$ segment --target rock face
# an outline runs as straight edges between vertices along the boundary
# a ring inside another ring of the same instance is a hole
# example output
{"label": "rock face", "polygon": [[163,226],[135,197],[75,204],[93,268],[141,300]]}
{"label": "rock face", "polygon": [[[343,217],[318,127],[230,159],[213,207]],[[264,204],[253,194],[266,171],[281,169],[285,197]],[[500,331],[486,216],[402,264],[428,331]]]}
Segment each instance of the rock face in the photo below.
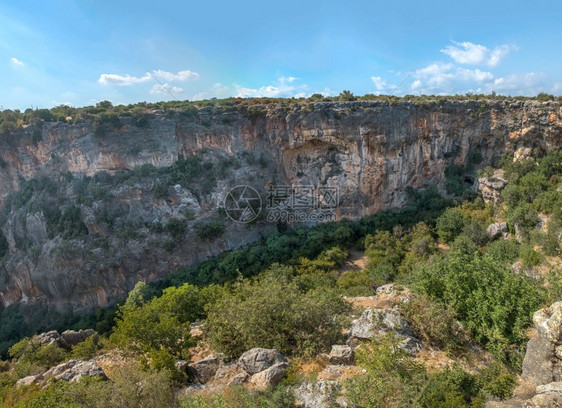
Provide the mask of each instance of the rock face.
{"label": "rock face", "polygon": [[56,344],[61,347],[68,348],[75,346],[90,337],[94,335],[94,342],[97,344],[99,337],[97,332],[92,329],[86,329],[81,331],[67,330],[60,334],[55,330],[42,333],[33,338],[42,346],[47,346],[52,344]]}
{"label": "rock face", "polygon": [[287,369],[289,368],[289,364],[285,362],[281,362],[274,365],[251,376],[249,380],[250,383],[259,388],[263,388],[275,386],[281,382],[281,380],[287,376]]}
{"label": "rock face", "polygon": [[294,392],[297,406],[304,408],[329,408],[337,405],[335,395],[340,387],[336,381],[319,381],[315,383],[307,382],[303,382]]}
{"label": "rock face", "polygon": [[537,408],[562,407],[562,302],[557,302],[549,307],[536,312],[533,317],[533,321],[539,336],[529,341],[522,367],[521,379],[531,388],[535,389],[534,396],[516,396],[511,400],[499,402],[492,401],[487,404],[488,408],[528,407]]}
{"label": "rock face", "polygon": [[411,354],[419,351],[422,347],[421,342],[413,336],[414,334],[409,324],[397,309],[369,308],[364,311],[360,317],[352,322],[349,332],[350,336],[349,344],[354,344],[353,339],[364,340],[368,340],[372,338],[380,339],[390,332],[399,342],[398,346]]}
{"label": "rock face", "polygon": [[503,170],[499,169],[494,171],[492,175],[486,177],[482,177],[478,179],[478,189],[482,197],[485,202],[490,202],[497,203],[501,196],[501,192],[507,184],[507,180],[505,180]]}
{"label": "rock face", "polygon": [[93,360],[84,361],[76,360],[70,360],[51,368],[43,374],[25,377],[17,381],[16,387],[27,385],[29,385],[53,378],[59,380],[70,382],[77,382],[86,377],[97,377],[105,380],[107,378],[102,368]]}
{"label": "rock face", "polygon": [[500,223],[496,222],[491,224],[487,227],[487,235],[492,239],[493,239],[497,238],[503,234],[505,234],[508,232],[508,228],[506,223],[504,222]]}
{"label": "rock face", "polygon": [[211,355],[197,362],[189,364],[189,368],[192,374],[193,374],[194,380],[200,384],[206,383],[213,378],[214,378],[218,370],[222,363],[222,359],[218,356],[214,355]]}
{"label": "rock face", "polygon": [[251,375],[261,372],[277,364],[284,363],[287,361],[284,355],[278,351],[273,349],[255,348],[242,354],[238,361],[238,365],[246,372]]}
{"label": "rock face", "polygon": [[[444,169],[451,164],[464,164],[469,151],[478,151],[483,157],[482,166],[494,164],[503,154],[533,148],[544,150],[562,146],[562,114],[558,103],[508,101],[454,101],[422,106],[406,102],[391,106],[386,102],[353,102],[318,102],[305,107],[276,104],[252,106],[255,114],[235,105],[179,112],[149,114],[145,126],[138,128],[132,118],[120,118],[121,126],[114,129],[107,128],[103,137],[95,134],[92,123],[44,123],[23,128],[0,137],[0,206],[4,204],[9,193],[27,187],[20,181],[42,176],[56,184],[68,179],[107,173],[132,174],[134,167],[149,164],[162,168],[175,163],[180,156],[190,157],[205,148],[210,161],[235,160],[241,167],[227,169],[212,188],[198,190],[190,185],[160,187],[150,178],[130,178],[109,188],[106,195],[92,184],[93,200],[78,200],[78,190],[66,184],[61,212],[72,203],[78,210],[79,220],[87,231],[87,237],[67,237],[53,229],[51,207],[27,209],[19,205],[4,218],[0,227],[0,251],[7,241],[8,252],[0,265],[0,307],[23,302],[79,313],[109,304],[122,297],[140,280],[150,281],[159,279],[183,265],[191,265],[223,251],[258,239],[260,231],[273,226],[266,222],[249,227],[228,222],[223,236],[214,240],[202,240],[194,233],[193,224],[214,215],[232,185],[247,184],[262,192],[271,184],[333,186],[340,190],[336,216],[355,218],[405,203],[407,187],[423,188],[433,183],[444,186]],[[157,222],[164,223],[172,219],[187,221],[189,225],[183,243],[162,249],[162,238],[147,227]],[[487,188],[491,200],[501,186],[493,181]],[[107,217],[114,219],[121,239],[106,221]],[[132,233],[128,226],[136,222],[140,233]]]}
{"label": "rock face", "polygon": [[350,346],[346,345],[333,345],[330,352],[328,356],[328,363],[333,364],[350,365],[354,363],[354,350]]}

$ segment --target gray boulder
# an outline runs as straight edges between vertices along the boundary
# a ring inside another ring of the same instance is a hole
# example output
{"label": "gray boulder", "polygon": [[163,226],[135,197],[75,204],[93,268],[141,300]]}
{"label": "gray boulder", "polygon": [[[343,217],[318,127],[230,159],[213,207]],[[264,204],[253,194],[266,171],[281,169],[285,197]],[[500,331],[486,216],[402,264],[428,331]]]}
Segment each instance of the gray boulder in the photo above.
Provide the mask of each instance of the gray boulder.
{"label": "gray boulder", "polygon": [[53,378],[70,382],[76,382],[85,377],[98,377],[105,380],[107,378],[103,370],[95,361],[91,360],[84,361],[78,360],[71,360],[53,367],[42,375],[46,379]]}
{"label": "gray boulder", "polygon": [[18,388],[22,386],[26,386],[37,383],[43,379],[43,375],[39,374],[41,375],[32,375],[24,377],[18,380],[15,385],[17,389]]}
{"label": "gray boulder", "polygon": [[52,344],[56,344],[62,347],[67,347],[68,345],[61,336],[55,329],[51,331],[45,332],[37,335],[33,338],[39,343],[40,346],[47,346]]}
{"label": "gray boulder", "polygon": [[352,348],[348,345],[333,345],[330,352],[328,356],[328,360],[330,364],[343,365],[352,365],[354,361],[354,352]]}
{"label": "gray boulder", "polygon": [[335,406],[336,401],[335,400],[339,386],[336,381],[319,381],[315,383],[307,382],[302,383],[294,392],[297,407],[304,408],[327,408]]}
{"label": "gray boulder", "polygon": [[222,363],[222,359],[218,356],[214,354],[212,354],[207,357],[197,362],[189,364],[189,369],[193,376],[195,381],[201,384],[204,384],[214,378],[218,370]]}
{"label": "gray boulder", "polygon": [[286,377],[289,364],[285,362],[281,362],[270,367],[251,376],[249,382],[258,388],[264,388],[272,386],[276,386],[282,379]]}
{"label": "gray boulder", "polygon": [[261,372],[279,363],[287,362],[285,355],[274,349],[254,348],[243,353],[238,360],[239,366],[246,372],[251,375]]}
{"label": "gray boulder", "polygon": [[240,385],[244,383],[248,380],[249,376],[248,374],[244,373],[240,373],[231,378],[229,382],[228,383],[229,386],[238,385]]}
{"label": "gray boulder", "polygon": [[531,339],[528,343],[525,356],[522,365],[522,378],[535,384],[546,384],[552,382],[554,379],[553,370],[554,350],[554,346],[550,341],[540,338]]}
{"label": "gray boulder", "polygon": [[92,329],[88,329],[84,330],[78,330],[80,331],[68,330],[64,331],[61,335],[62,338],[67,345],[74,346],[84,341],[91,336],[95,336],[94,339],[94,343],[98,344],[97,343],[99,339],[97,332]]}
{"label": "gray boulder", "polygon": [[392,333],[395,339],[399,340],[399,347],[410,353],[414,353],[418,351],[422,348],[421,342],[416,338],[409,324],[403,317],[399,311],[395,309],[388,309],[381,308],[377,309],[366,309],[359,318],[352,322],[349,332],[351,336],[347,343],[352,347],[357,345],[357,340],[368,340],[372,338],[379,339],[383,338],[388,333]]}
{"label": "gray boulder", "polygon": [[508,232],[507,224],[505,222],[501,223],[496,222],[491,224],[487,227],[487,235],[492,239],[498,238],[500,236]]}

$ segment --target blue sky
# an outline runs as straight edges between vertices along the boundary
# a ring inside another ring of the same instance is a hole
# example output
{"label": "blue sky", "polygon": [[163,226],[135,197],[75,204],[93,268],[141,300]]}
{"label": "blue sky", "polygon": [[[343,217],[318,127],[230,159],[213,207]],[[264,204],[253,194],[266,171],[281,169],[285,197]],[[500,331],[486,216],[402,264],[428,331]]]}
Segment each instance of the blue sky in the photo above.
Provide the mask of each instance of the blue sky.
{"label": "blue sky", "polygon": [[60,104],[83,106],[107,99],[115,104],[165,100],[174,98],[194,100],[213,97],[242,96],[306,96],[318,92],[333,96],[347,88],[356,94],[375,93],[389,94],[406,78],[395,94],[446,94],[495,91],[507,95],[534,95],[542,91],[562,95],[562,3],[555,1],[432,1],[334,1],[312,2],[290,0],[282,2],[250,1],[111,1],[95,0],[73,1],[0,1],[0,106],[7,108],[50,107]]}

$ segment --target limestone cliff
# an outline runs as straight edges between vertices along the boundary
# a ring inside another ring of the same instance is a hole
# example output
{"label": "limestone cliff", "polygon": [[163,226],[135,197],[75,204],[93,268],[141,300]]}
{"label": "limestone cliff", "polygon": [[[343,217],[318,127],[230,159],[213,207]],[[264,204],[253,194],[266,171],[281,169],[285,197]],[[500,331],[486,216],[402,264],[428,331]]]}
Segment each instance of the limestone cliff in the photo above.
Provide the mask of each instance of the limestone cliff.
{"label": "limestone cliff", "polygon": [[[423,188],[433,183],[440,187],[444,185],[444,169],[454,163],[463,165],[469,152],[478,151],[483,159],[481,166],[492,164],[503,155],[523,148],[552,149],[562,146],[562,109],[558,103],[525,101],[459,101],[422,105],[404,102],[392,106],[385,102],[322,102],[289,108],[285,105],[253,105],[251,111],[234,105],[186,111],[151,112],[145,126],[139,127],[132,118],[122,117],[117,129],[106,125],[103,134],[94,131],[93,123],[46,123],[30,126],[0,137],[0,206],[10,202],[0,221],[0,229],[9,249],[0,262],[0,306],[21,302],[35,302],[65,310],[84,311],[107,304],[122,296],[139,280],[157,280],[180,266],[193,264],[219,252],[255,240],[263,230],[275,227],[264,219],[249,225],[233,223],[216,214],[227,191],[236,184],[247,184],[262,192],[271,184],[336,186],[340,192],[337,216],[355,218],[404,203],[406,187]],[[157,168],[166,168],[186,157],[202,157],[202,169],[213,168],[213,173],[202,173],[189,183],[160,186],[149,167],[144,174],[138,167],[149,163]],[[185,222],[187,226],[178,244],[161,245],[174,230],[159,231],[154,225],[167,225],[172,220]],[[196,225],[218,219],[225,224],[225,232],[219,238],[201,238]],[[105,176],[84,186],[79,181],[96,174]],[[30,188],[29,179],[35,179],[40,188]],[[20,191],[19,200],[13,201],[14,191]],[[26,197],[24,188],[29,188],[32,198]]]}

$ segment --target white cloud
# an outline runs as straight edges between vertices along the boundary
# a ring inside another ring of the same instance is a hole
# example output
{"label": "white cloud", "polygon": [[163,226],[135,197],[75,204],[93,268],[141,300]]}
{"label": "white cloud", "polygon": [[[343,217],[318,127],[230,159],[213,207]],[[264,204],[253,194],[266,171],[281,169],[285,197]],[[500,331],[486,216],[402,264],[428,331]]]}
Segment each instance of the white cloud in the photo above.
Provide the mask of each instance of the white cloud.
{"label": "white cloud", "polygon": [[134,76],[128,74],[124,75],[114,74],[101,74],[97,82],[103,85],[126,86],[130,86],[135,84],[147,82],[153,80],[153,76],[159,79],[171,82],[183,82],[189,80],[195,80],[199,78],[199,74],[188,70],[180,71],[177,73],[173,73],[161,70],[154,70],[152,73],[148,72],[144,75],[140,77]]}
{"label": "white cloud", "polygon": [[175,97],[182,93],[183,93],[183,88],[175,86],[170,87],[168,83],[165,83],[161,85],[160,84],[156,84],[151,88],[150,93],[152,95],[170,95],[170,93]]}
{"label": "white cloud", "polygon": [[271,85],[263,86],[259,88],[249,88],[234,84],[236,97],[270,97],[274,98],[279,97],[301,97],[309,93],[309,87],[305,84],[293,84],[297,79],[293,77],[280,77],[275,84]]}
{"label": "white cloud", "polygon": [[389,84],[383,79],[379,76],[371,76],[371,79],[375,86],[376,91],[379,92],[383,91],[389,88]]}
{"label": "white cloud", "polygon": [[304,97],[308,97],[315,93],[325,96],[333,96],[337,94],[329,88],[325,88],[320,91],[312,91],[307,84],[294,84],[300,79],[295,77],[287,77],[281,76],[274,84],[255,88],[244,87],[238,84],[233,84],[232,86],[228,86],[221,83],[215,83],[211,89],[196,94],[190,99],[195,100],[200,100],[214,98],[241,97],[293,97],[297,98]]}
{"label": "white cloud", "polygon": [[488,83],[492,83],[495,77],[491,72],[483,71],[479,69],[469,69],[452,65],[454,64],[434,63],[414,71],[413,76],[414,80],[409,88],[414,92],[448,94],[457,93],[461,90],[468,87],[483,86]]}
{"label": "white cloud", "polygon": [[20,60],[15,57],[12,57],[10,60],[11,64],[14,66],[18,67],[22,67],[26,64],[24,62]]}
{"label": "white cloud", "polygon": [[507,45],[501,45],[491,49],[482,45],[472,43],[467,41],[463,42],[457,42],[453,41],[453,45],[449,45],[442,49],[441,52],[451,57],[456,62],[460,64],[479,65],[487,65],[492,67],[497,66],[510,51],[518,49],[516,47]]}
{"label": "white cloud", "polygon": [[201,76],[197,73],[189,70],[180,71],[176,74],[165,71],[160,70],[156,70],[152,72],[158,79],[162,79],[166,81],[175,82],[182,82],[190,80],[196,80]]}

